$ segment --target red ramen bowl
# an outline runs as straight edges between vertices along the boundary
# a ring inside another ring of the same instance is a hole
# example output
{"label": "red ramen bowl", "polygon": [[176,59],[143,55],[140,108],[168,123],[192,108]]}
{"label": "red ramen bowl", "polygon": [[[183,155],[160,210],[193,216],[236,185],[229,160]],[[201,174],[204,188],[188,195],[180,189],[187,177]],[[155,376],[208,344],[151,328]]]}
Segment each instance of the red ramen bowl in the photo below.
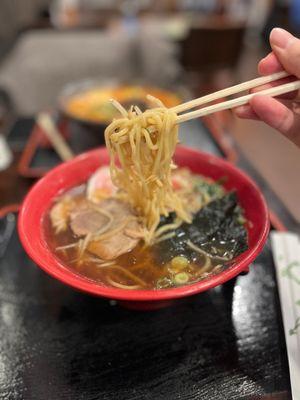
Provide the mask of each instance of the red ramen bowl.
{"label": "red ramen bowl", "polygon": [[210,177],[215,180],[225,176],[227,180],[224,185],[227,190],[236,190],[240,205],[243,207],[248,222],[248,250],[237,257],[232,265],[227,269],[200,281],[196,283],[176,288],[153,290],[129,290],[106,286],[80,275],[59,260],[51,250],[46,240],[44,232],[43,219],[57,195],[86,181],[95,170],[101,166],[109,163],[109,156],[105,147],[85,153],[68,162],[62,164],[52,170],[35,184],[25,199],[20,211],[18,226],[21,241],[26,251],[36,264],[51,276],[74,288],[93,295],[121,301],[125,306],[138,309],[153,309],[162,307],[169,304],[173,300],[202,292],[224,283],[248,269],[250,263],[258,256],[266,241],[269,230],[269,219],[267,206],[262,194],[256,185],[249,177],[234,166],[220,158],[185,147],[178,147],[175,154],[175,162],[182,167],[187,167],[194,173]]}

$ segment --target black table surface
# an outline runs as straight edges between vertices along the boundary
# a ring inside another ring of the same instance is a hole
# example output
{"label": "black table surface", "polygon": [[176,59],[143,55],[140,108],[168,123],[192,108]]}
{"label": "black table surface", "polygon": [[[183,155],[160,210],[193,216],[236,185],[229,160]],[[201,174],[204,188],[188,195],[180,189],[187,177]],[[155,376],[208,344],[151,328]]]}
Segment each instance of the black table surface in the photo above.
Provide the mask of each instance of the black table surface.
{"label": "black table surface", "polygon": [[0,364],[0,394],[3,399],[59,400],[72,399],[100,400],[177,399],[291,399],[288,366],[272,257],[269,243],[251,268],[248,274],[215,289],[174,303],[171,307],[159,310],[143,312],[126,310],[113,302],[79,293],[46,275],[25,255],[15,231],[4,256],[0,261]]}
{"label": "black table surface", "polygon": [[[272,255],[269,242],[251,267],[249,273],[207,292],[176,302],[169,308],[146,312],[126,310],[114,302],[90,296],[77,292],[46,275],[27,257],[14,230],[0,263],[0,399],[63,400],[67,399],[108,400],[213,399],[291,399],[288,364]],[[197,138],[192,133],[188,144],[200,145]],[[211,142],[211,152],[219,152],[216,146]]]}

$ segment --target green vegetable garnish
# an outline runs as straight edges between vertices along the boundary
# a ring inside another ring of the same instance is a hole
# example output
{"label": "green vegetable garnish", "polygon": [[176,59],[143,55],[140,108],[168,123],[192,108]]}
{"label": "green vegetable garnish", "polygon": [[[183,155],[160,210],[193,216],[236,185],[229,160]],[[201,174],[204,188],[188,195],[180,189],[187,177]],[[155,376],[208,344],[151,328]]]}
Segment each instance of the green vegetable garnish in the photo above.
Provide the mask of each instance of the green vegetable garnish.
{"label": "green vegetable garnish", "polygon": [[185,272],[179,272],[181,273],[177,273],[174,278],[174,283],[178,285],[182,285],[188,282],[189,280],[189,274]]}

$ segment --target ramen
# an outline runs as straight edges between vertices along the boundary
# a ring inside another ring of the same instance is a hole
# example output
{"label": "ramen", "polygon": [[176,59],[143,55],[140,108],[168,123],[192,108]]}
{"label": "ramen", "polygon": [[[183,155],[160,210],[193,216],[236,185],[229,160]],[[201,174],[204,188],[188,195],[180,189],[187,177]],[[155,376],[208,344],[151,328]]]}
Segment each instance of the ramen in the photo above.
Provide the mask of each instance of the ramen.
{"label": "ramen", "polygon": [[76,187],[57,198],[45,221],[45,230],[48,243],[60,260],[66,265],[84,276],[102,284],[124,289],[164,289],[193,283],[224,270],[232,264],[235,257],[247,249],[247,233],[242,209],[239,207],[235,193],[225,191],[221,183],[192,173],[187,169],[181,168],[173,172],[171,177],[172,187],[176,193],[180,193],[188,203],[193,216],[193,223],[179,221],[175,212],[162,216],[151,246],[145,244],[142,218],[137,214],[133,207],[116,196],[118,191],[110,179],[109,167],[102,167],[92,176],[86,184]]}

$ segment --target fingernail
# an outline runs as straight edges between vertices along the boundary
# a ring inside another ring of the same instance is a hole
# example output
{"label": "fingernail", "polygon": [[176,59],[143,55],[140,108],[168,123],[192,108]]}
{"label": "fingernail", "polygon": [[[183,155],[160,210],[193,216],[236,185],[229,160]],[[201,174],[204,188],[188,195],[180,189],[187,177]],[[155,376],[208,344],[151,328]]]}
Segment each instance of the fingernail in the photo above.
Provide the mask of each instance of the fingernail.
{"label": "fingernail", "polygon": [[285,30],[280,28],[274,28],[271,32],[270,36],[270,40],[271,44],[272,45],[276,46],[282,49],[285,49],[290,43],[292,41],[296,38],[295,37]]}
{"label": "fingernail", "polygon": [[268,60],[270,58],[274,57],[274,56],[273,52],[270,53],[265,56],[265,57],[260,60],[260,62],[264,62]]}

